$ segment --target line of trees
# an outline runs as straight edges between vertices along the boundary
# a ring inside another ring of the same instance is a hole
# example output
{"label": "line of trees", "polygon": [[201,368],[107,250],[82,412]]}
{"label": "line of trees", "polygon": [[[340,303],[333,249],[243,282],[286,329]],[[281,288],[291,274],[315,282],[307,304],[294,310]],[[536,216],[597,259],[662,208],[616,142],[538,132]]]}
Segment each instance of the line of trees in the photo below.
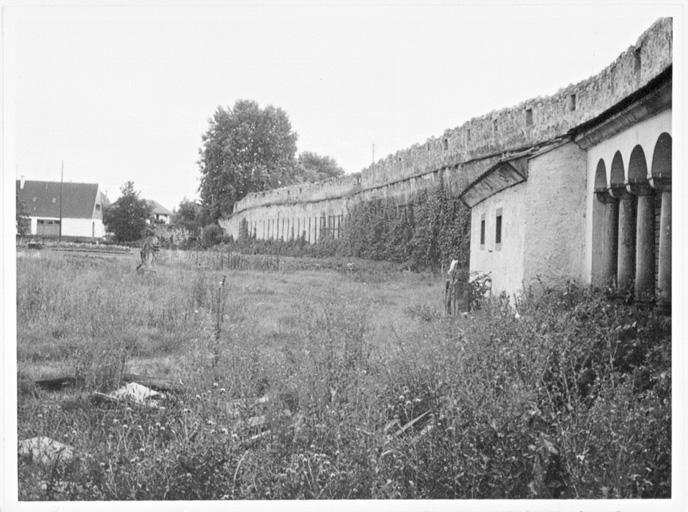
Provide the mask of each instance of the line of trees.
{"label": "line of trees", "polygon": [[[207,245],[219,242],[223,233],[218,224],[219,219],[232,213],[234,204],[248,194],[296,183],[320,181],[343,175],[344,171],[333,158],[306,151],[297,155],[297,133],[293,130],[285,110],[269,105],[262,108],[253,100],[237,100],[233,107],[218,107],[210,119],[207,131],[203,134],[198,163],[201,176],[198,202],[184,198],[177,207],[172,218],[172,224],[185,230],[192,239],[200,239]],[[150,208],[135,190],[132,181],[122,186],[120,198],[104,212],[104,223],[117,241],[126,242],[140,239],[151,216]]]}

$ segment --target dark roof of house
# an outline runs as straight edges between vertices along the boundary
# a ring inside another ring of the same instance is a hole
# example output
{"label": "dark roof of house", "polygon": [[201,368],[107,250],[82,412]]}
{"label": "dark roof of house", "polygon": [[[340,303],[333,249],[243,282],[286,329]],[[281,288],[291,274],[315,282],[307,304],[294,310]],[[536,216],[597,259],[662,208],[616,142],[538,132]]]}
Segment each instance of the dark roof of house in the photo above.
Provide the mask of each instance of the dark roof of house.
{"label": "dark roof of house", "polygon": [[[60,182],[36,181],[26,180],[21,188],[21,180],[16,180],[16,187],[19,200],[23,202],[24,210],[28,216],[60,218]],[[93,218],[94,208],[99,184],[63,182],[62,187],[62,218]]]}
{"label": "dark roof of house", "polygon": [[153,214],[170,215],[172,215],[172,212],[166,208],[156,201],[154,200],[149,200],[146,200],[148,203],[152,208]]}

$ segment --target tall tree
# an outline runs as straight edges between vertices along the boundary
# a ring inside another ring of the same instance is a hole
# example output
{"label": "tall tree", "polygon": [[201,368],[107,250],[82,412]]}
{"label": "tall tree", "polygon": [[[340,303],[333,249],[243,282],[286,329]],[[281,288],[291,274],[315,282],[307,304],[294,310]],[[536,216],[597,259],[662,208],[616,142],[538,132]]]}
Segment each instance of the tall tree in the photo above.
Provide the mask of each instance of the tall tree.
{"label": "tall tree", "polygon": [[148,202],[140,198],[140,194],[135,190],[133,182],[127,181],[121,189],[121,194],[119,198],[104,211],[103,221],[109,231],[113,233],[117,241],[124,242],[134,241],[139,239],[143,236],[147,223],[152,217],[152,209]]}
{"label": "tall tree", "polygon": [[198,236],[202,227],[201,216],[201,206],[194,201],[184,198],[180,203],[173,215],[172,219],[172,223],[177,226],[181,227],[185,229],[194,236]]}
{"label": "tall tree", "polygon": [[202,205],[207,208],[213,221],[231,213],[234,203],[249,193],[282,186],[296,181],[296,164],[295,160],[297,134],[293,131],[286,112],[271,105],[261,109],[256,102],[248,100],[238,100],[231,109],[219,107],[209,122],[208,131],[203,135],[199,162],[201,173],[200,193]]}
{"label": "tall tree", "polygon": [[312,152],[305,151],[299,154],[297,161],[297,177],[299,181],[311,182],[315,182],[343,175],[344,171],[333,158],[326,156],[322,156]]}

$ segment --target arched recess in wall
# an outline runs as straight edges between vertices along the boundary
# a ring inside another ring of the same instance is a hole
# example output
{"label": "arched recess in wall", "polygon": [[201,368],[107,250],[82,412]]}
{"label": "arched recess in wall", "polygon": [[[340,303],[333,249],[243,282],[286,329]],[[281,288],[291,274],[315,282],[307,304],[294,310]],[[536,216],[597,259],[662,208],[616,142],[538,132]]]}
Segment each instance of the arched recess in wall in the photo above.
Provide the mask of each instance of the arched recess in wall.
{"label": "arched recess in wall", "polygon": [[672,138],[668,133],[664,132],[659,137],[656,143],[653,154],[651,173],[652,177],[657,177],[670,178],[672,170]]}
{"label": "arched recess in wall", "polygon": [[633,149],[630,156],[628,168],[628,181],[633,184],[646,183],[648,178],[646,158],[643,150],[640,145],[636,145]]}
{"label": "arched recess in wall", "polygon": [[619,186],[625,184],[625,174],[623,160],[621,153],[618,150],[614,155],[611,166],[610,181],[610,186]]}
{"label": "arched recess in wall", "polygon": [[595,192],[602,192],[606,191],[607,187],[607,180],[606,167],[603,159],[600,159],[597,165],[595,177],[594,186]]}

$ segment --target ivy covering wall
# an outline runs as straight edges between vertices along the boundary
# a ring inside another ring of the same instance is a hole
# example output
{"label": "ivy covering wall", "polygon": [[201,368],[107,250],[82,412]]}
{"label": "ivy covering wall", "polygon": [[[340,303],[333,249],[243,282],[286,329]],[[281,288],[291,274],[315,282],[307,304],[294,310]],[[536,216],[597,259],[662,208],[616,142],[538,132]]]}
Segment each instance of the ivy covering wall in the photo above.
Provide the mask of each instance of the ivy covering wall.
{"label": "ivy covering wall", "polygon": [[394,201],[376,200],[355,205],[346,217],[341,237],[335,240],[330,236],[324,236],[314,244],[309,244],[302,238],[290,241],[260,240],[250,236],[246,222],[242,222],[238,240],[230,242],[230,249],[253,254],[275,254],[316,257],[342,256],[395,262],[406,265],[413,270],[438,269],[449,264],[452,259],[458,259],[460,267],[468,267],[470,240],[470,210],[459,200],[440,187],[432,191],[423,191],[416,194],[405,205]]}

